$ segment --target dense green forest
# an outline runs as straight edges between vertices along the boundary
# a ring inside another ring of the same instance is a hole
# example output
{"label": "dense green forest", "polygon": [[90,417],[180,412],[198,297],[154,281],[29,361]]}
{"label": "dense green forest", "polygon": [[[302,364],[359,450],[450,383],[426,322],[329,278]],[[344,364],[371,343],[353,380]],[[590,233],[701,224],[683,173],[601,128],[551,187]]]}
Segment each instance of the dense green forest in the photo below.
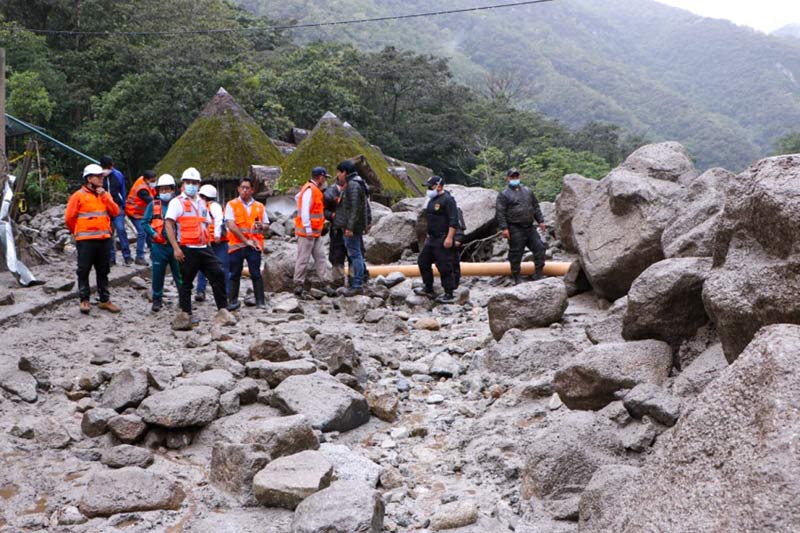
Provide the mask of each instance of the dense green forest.
{"label": "dense green forest", "polygon": [[[0,45],[8,49],[8,111],[95,157],[110,153],[130,179],[158,162],[217,90],[223,85],[272,138],[285,138],[293,126],[311,128],[328,109],[348,121],[389,155],[431,167],[452,181],[499,186],[504,182],[504,168],[519,166],[545,199],[554,199],[564,173],[579,172],[598,179],[645,139],[627,135],[617,125],[595,121],[573,131],[535,111],[521,111],[515,107],[515,86],[499,78],[484,92],[454,81],[449,60],[392,47],[364,52],[348,44],[329,42],[294,43],[292,35],[268,28],[277,22],[221,0],[141,0],[134,2],[103,0],[6,0],[0,6]],[[44,154],[51,174],[73,177],[82,163],[49,146]],[[263,28],[259,31],[149,35],[124,35],[119,32],[148,30],[173,31],[214,28]],[[31,29],[102,32],[96,36],[61,33],[36,34]],[[23,148],[19,140],[11,142],[12,153]],[[63,185],[44,192],[64,194]]]}
{"label": "dense green forest", "polygon": [[[486,85],[486,79],[498,78],[515,81],[514,101],[576,128],[593,121],[609,122],[656,140],[678,140],[686,145],[702,169],[719,164],[735,171],[774,150],[778,139],[792,132],[800,121],[800,41],[774,37],[724,21],[707,19],[648,0],[557,0],[550,3],[496,10],[372,24],[357,24],[294,30],[294,35],[301,40],[333,39],[353,43],[363,50],[377,50],[389,44],[449,57],[456,79],[478,90]],[[252,12],[300,23],[411,13],[488,4],[483,0],[442,0],[434,6],[423,0],[337,0],[328,2],[237,0]]]}

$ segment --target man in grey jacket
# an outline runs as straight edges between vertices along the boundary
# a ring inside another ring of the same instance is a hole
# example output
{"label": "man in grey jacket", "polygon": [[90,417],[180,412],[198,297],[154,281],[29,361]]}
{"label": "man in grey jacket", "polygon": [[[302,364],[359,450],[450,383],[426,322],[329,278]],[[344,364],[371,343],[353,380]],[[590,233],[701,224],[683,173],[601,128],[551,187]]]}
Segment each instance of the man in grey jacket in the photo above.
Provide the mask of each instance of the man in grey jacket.
{"label": "man in grey jacket", "polygon": [[508,259],[510,263],[512,276],[514,284],[519,284],[521,280],[521,262],[526,246],[534,254],[535,273],[533,281],[542,279],[545,260],[545,247],[534,225],[535,221],[541,230],[545,231],[544,219],[537,199],[533,191],[521,184],[519,171],[511,168],[507,173],[508,187],[499,193],[496,202],[496,219],[504,238],[509,239],[509,250]]}

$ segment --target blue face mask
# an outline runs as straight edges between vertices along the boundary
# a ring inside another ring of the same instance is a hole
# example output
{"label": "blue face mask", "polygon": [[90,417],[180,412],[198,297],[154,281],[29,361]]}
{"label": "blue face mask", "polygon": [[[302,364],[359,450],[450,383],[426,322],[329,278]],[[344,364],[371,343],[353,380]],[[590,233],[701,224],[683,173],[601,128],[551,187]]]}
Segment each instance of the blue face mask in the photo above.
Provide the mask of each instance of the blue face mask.
{"label": "blue face mask", "polygon": [[184,193],[188,196],[193,197],[197,194],[198,190],[198,186],[194,184],[186,184],[184,187]]}
{"label": "blue face mask", "polygon": [[173,195],[172,193],[159,193],[159,197],[162,201],[167,202],[168,202],[172,199]]}
{"label": "blue face mask", "polygon": [[520,186],[521,182],[521,180],[519,179],[512,179],[510,180],[509,181],[509,185],[512,187],[516,187]]}
{"label": "blue face mask", "polygon": [[434,198],[438,196],[438,191],[435,189],[431,190],[428,190],[427,193],[426,192],[428,198]]}

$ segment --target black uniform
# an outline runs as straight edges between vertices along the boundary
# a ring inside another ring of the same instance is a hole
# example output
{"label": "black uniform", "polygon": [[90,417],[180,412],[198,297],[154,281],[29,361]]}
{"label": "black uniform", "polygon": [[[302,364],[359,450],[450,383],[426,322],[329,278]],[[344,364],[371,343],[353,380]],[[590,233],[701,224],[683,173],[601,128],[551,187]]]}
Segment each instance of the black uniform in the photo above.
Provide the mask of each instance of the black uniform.
{"label": "black uniform", "polygon": [[533,191],[524,186],[513,187],[509,186],[498,194],[496,205],[496,216],[498,224],[501,230],[508,229],[510,234],[509,250],[508,259],[511,265],[512,276],[517,280],[521,272],[521,262],[526,246],[533,253],[535,266],[537,275],[541,275],[545,261],[545,248],[533,222],[540,223],[544,221],[538,201]]}
{"label": "black uniform", "polygon": [[450,228],[460,228],[456,200],[446,191],[436,197],[430,199],[426,207],[427,231],[427,237],[423,248],[418,257],[418,265],[427,292],[433,292],[434,277],[431,265],[435,263],[440,275],[442,286],[446,294],[451,295],[458,285],[457,269],[459,260],[458,251],[455,245],[449,248],[444,248],[444,243]]}

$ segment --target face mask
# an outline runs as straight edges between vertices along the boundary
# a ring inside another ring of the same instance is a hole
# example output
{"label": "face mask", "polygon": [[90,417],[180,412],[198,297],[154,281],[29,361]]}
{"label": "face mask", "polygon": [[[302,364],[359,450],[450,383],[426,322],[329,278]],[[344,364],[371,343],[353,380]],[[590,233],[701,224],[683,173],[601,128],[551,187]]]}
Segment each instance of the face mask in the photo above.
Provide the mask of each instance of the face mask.
{"label": "face mask", "polygon": [[428,198],[434,198],[438,196],[438,191],[434,189],[435,190],[428,190],[427,193],[426,192]]}
{"label": "face mask", "polygon": [[167,202],[169,202],[172,198],[172,193],[159,193],[159,197],[162,201]]}
{"label": "face mask", "polygon": [[513,179],[509,180],[509,185],[513,187],[516,187],[520,186],[521,180],[519,179]]}
{"label": "face mask", "polygon": [[148,182],[148,186],[151,188],[155,188],[157,182],[155,181],[153,182]]}
{"label": "face mask", "polygon": [[198,190],[198,189],[197,185],[191,184],[186,184],[184,187],[184,191],[187,196],[193,197],[197,194]]}

